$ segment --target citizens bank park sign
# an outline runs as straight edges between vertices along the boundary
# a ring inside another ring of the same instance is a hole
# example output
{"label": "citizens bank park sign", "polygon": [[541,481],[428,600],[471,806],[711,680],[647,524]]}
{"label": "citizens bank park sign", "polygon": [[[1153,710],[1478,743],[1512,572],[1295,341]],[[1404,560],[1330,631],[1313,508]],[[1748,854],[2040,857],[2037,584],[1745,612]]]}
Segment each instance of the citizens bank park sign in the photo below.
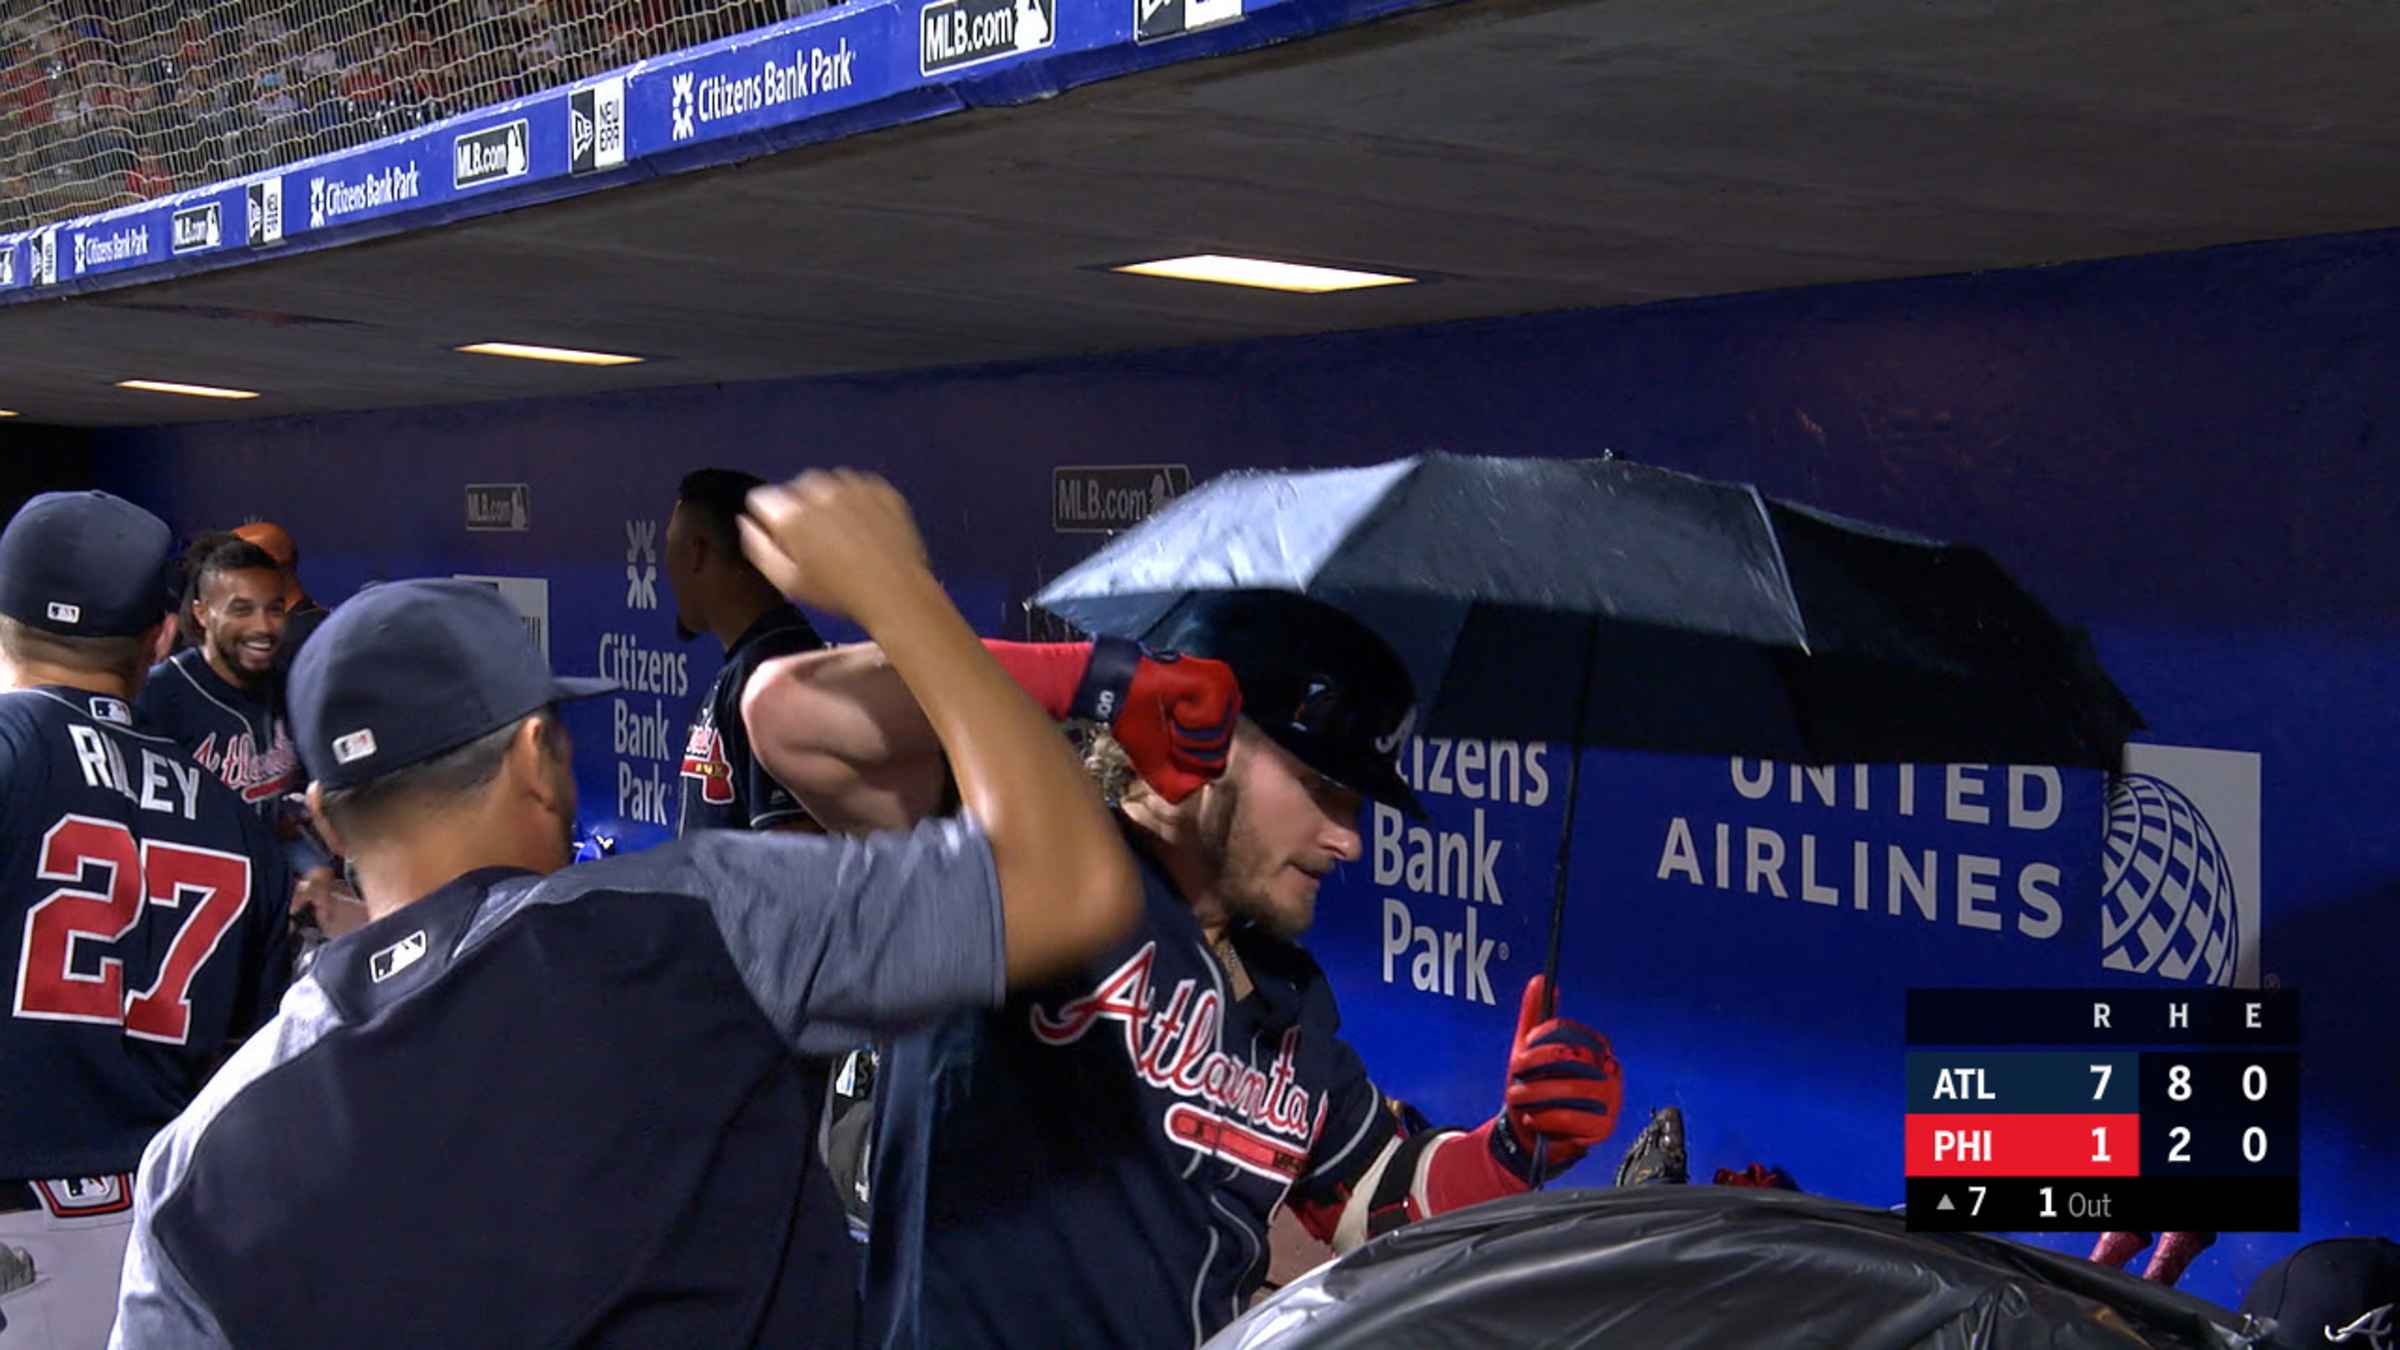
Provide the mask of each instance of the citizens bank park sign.
{"label": "citizens bank park sign", "polygon": [[[1572,867],[1569,932],[1705,928],[1712,923],[1775,923],[1800,941],[1923,949],[1951,963],[1986,961],[2068,980],[2107,973],[2213,986],[2256,986],[2260,977],[2260,777],[2255,753],[2134,744],[2118,776],[2043,767],[1957,764],[1799,767],[1759,760],[1596,754],[1585,772]],[[1428,995],[1498,1006],[1542,966],[1568,763],[1562,747],[1541,743],[1415,738],[1397,763],[1432,815],[1423,823],[1370,803],[1362,820],[1363,862],[1343,870],[1320,909],[1320,938],[1355,948],[1371,929],[1371,970],[1381,983]]]}

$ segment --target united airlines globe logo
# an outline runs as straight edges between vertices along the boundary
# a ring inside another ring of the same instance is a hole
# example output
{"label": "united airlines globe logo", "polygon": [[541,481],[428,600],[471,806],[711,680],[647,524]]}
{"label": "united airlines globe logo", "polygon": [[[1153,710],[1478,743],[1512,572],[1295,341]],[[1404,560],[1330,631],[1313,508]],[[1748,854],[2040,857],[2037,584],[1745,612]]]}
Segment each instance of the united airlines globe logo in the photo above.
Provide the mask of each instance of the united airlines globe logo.
{"label": "united airlines globe logo", "polygon": [[2222,987],[2233,983],[2241,953],[2240,897],[2215,830],[2189,797],[2164,779],[2145,773],[2127,773],[2111,781],[2103,846],[2102,922],[2103,964],[2106,968]]}

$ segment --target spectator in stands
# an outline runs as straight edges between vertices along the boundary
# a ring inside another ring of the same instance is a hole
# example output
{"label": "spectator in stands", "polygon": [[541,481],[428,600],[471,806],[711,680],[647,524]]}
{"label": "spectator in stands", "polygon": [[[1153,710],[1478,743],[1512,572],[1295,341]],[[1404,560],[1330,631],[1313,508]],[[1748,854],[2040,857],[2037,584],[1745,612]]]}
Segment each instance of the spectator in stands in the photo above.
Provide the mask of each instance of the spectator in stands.
{"label": "spectator in stands", "polygon": [[343,99],[359,110],[377,109],[386,103],[390,82],[382,61],[361,56],[342,79],[340,90]]}
{"label": "spectator in stands", "polygon": [[275,131],[282,123],[298,114],[299,104],[287,84],[284,73],[280,68],[268,68],[257,77],[256,85],[259,91],[258,110],[261,118],[271,135],[280,134]]}
{"label": "spectator in stands", "polygon": [[341,68],[339,55],[331,43],[321,42],[306,52],[301,61],[301,76],[308,81],[336,76]]}

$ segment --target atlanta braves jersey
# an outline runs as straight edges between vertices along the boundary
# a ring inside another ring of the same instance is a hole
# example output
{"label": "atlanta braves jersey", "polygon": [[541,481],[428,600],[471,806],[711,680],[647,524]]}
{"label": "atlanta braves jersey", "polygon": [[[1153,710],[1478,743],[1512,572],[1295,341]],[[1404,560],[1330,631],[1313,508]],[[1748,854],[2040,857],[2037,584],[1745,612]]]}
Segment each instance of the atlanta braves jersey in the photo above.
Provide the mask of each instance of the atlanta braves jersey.
{"label": "atlanta braves jersey", "polygon": [[1369,1167],[1398,1128],[1358,1057],[1338,1036],[1338,1011],[1323,972],[1301,948],[1245,931],[1234,942],[1256,990],[1238,1001],[1188,908],[1141,848],[1145,915],[1132,938],[1077,977],[988,1014],[957,1017],[896,1042],[879,1079],[866,1344],[890,1350],[1194,1346],[1241,1312],[1266,1275],[1268,1219],[1284,1198],[1327,1199]]}
{"label": "atlanta braves jersey", "polygon": [[142,727],[180,743],[202,766],[264,814],[273,814],[284,797],[302,790],[307,783],[287,728],[270,700],[225,681],[208,665],[200,648],[188,648],[153,667],[136,704]]}
{"label": "atlanta braves jersey", "polygon": [[739,704],[751,675],[768,660],[824,647],[823,641],[799,610],[782,605],[762,616],[733,644],[688,733],[683,763],[679,834],[706,828],[754,829],[782,824],[805,816],[805,809],[753,757]]}
{"label": "atlanta braves jersey", "polygon": [[1001,900],[987,842],[956,819],[861,839],[720,831],[539,877],[503,869],[472,873],[326,947],[268,1028],[246,1045],[143,1157],[115,1343],[130,1347],[706,1346],[851,1347],[859,1267],[835,1194],[811,1147],[816,1057],[963,1007],[995,1007],[1005,987]]}
{"label": "atlanta braves jersey", "polygon": [[283,862],[264,824],[166,739],[140,733],[124,701],[69,688],[45,687],[0,694],[0,950],[11,963],[9,1015],[0,1021],[0,1179],[79,1177],[132,1170],[148,1140],[190,1101],[227,1044],[268,1019],[289,975]]}

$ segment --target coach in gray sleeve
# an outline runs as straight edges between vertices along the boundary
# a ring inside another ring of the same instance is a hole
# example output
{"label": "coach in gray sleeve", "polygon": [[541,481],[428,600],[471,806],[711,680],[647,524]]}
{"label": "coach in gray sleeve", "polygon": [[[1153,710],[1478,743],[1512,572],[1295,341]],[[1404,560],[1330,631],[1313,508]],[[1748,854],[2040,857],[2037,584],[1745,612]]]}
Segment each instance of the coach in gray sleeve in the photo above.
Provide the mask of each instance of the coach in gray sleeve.
{"label": "coach in gray sleeve", "polygon": [[130,1347],[843,1346],[854,1336],[855,1251],[811,1147],[807,1061],[1061,972],[1123,935],[1140,902],[1130,858],[1066,743],[985,652],[932,579],[906,506],[877,479],[815,473],[754,497],[745,547],[794,599],[850,616],[873,634],[942,733],[966,809],[960,818],[862,839],[705,832],[643,855],[566,869],[576,796],[559,702],[606,691],[597,681],[554,679],[511,609],[485,587],[437,580],[380,586],[341,606],[301,655],[292,676],[292,718],[318,818],[355,864],[372,923],[325,949],[313,972],[144,1155],[113,1344]]}

